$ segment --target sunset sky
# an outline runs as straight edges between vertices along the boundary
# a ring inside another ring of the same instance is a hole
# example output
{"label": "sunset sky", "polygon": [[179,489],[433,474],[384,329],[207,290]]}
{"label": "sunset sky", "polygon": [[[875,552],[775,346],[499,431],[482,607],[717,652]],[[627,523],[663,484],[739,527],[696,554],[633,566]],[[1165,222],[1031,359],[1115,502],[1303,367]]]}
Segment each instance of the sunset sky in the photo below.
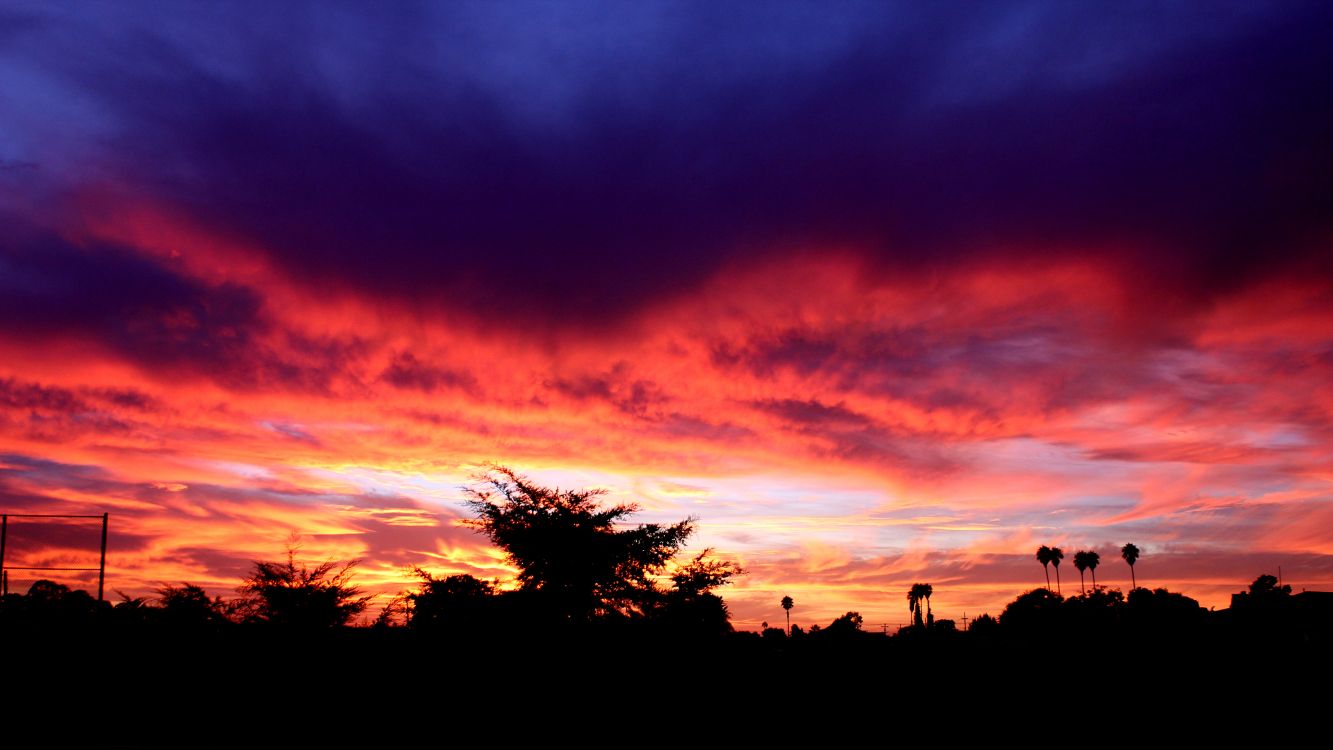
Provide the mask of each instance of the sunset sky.
{"label": "sunset sky", "polygon": [[[563,488],[599,488],[642,507],[638,521],[699,520],[687,555],[709,547],[749,571],[724,593],[738,628],[783,621],[779,598],[794,597],[793,622],[809,625],[857,609],[869,628],[906,623],[908,586],[929,581],[937,618],[996,613],[1018,593],[1045,583],[1037,545],[1063,547],[1063,591],[1078,591],[1074,550],[1099,551],[1098,582],[1129,590],[1121,544],[1139,545],[1138,579],[1219,607],[1261,573],[1281,573],[1295,589],[1333,589],[1333,3],[1183,3],[278,3],[7,3],[0,11],[0,512],[112,514],[107,587],[137,596],[181,580],[230,596],[253,560],[279,558],[294,533],[306,560],[362,558],[357,582],[383,594],[412,586],[410,567],[507,579],[503,555],[466,527],[462,488],[489,461]],[[11,521],[7,565],[96,565],[94,528]],[[25,591],[33,575],[14,571],[10,589]]]}

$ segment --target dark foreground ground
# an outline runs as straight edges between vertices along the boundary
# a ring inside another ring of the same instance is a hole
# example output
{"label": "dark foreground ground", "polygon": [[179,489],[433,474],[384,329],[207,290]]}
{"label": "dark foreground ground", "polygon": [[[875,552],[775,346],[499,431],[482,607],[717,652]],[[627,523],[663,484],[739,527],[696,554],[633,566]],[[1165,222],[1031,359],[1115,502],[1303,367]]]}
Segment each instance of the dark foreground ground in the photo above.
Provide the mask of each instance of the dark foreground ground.
{"label": "dark foreground ground", "polygon": [[743,636],[696,642],[511,634],[501,638],[424,636],[403,630],[346,629],[309,636],[258,631],[171,638],[80,633],[29,633],[5,638],[1,696],[6,728],[0,747],[292,747],[447,746],[576,741],[627,746],[751,743],[792,731],[828,744],[838,737],[850,743],[871,730],[876,744],[910,736],[933,736],[940,741],[986,742],[1071,732],[1099,745],[1129,732],[1144,733],[1161,744],[1198,744],[1258,730],[1269,747],[1298,727],[1321,727],[1333,707],[1327,644],[1234,638],[1175,638],[1168,642],[1064,639],[1055,641],[862,635],[842,640],[775,641]]}

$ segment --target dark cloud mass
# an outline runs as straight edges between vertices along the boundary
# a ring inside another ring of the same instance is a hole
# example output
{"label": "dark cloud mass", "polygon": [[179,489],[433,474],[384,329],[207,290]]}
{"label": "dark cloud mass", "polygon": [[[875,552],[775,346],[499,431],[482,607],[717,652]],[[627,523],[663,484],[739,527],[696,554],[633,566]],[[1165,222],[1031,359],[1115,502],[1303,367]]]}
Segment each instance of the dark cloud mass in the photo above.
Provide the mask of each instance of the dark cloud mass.
{"label": "dark cloud mass", "polygon": [[[812,22],[809,7],[793,5],[757,24],[737,5],[729,10],[619,19],[620,28],[647,51],[631,53],[615,42],[575,47],[608,29],[562,16],[545,29],[498,8],[368,21],[354,11],[287,13],[244,25],[230,48],[198,44],[170,23],[144,33],[127,13],[104,40],[120,51],[113,64],[50,61],[63,83],[96,102],[116,146],[105,162],[121,186],[176,208],[217,231],[256,244],[293,275],[448,307],[492,319],[591,324],[688,288],[721,266],[766,253],[851,246],[884,268],[931,267],[978,255],[1108,252],[1142,271],[1147,300],[1165,290],[1189,300],[1304,264],[1327,270],[1319,253],[1329,230],[1333,116],[1333,7],[1316,2],[1268,7],[1138,8],[1036,4],[1004,10],[951,4],[848,6],[846,17]],[[504,44],[508,68],[464,62],[484,42]],[[93,32],[79,25],[56,36],[68,45]],[[474,24],[512,24],[478,40]]]}

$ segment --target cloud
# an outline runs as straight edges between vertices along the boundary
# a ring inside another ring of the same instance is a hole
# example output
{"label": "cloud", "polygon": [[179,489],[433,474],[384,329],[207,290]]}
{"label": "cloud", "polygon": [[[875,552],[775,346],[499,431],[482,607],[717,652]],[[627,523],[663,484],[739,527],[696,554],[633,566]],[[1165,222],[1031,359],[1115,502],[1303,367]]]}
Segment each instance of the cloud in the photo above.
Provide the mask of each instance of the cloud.
{"label": "cloud", "polygon": [[[67,90],[103,111],[113,149],[100,159],[115,185],[185,215],[213,232],[257,247],[294,278],[451,309],[479,320],[596,327],[696,285],[725,267],[777,252],[851,248],[883,273],[942,268],[976,255],[1046,262],[1078,253],[1128,262],[1140,304],[1162,304],[1169,295],[1191,305],[1280,272],[1327,270],[1321,248],[1331,226],[1320,200],[1333,113],[1322,93],[1329,88],[1326,6],[1314,2],[1239,21],[1233,12],[1202,20],[1194,38],[1105,16],[1103,9],[1036,9],[1009,41],[946,10],[874,9],[852,29],[832,27],[809,55],[783,43],[743,50],[735,38],[710,32],[702,18],[680,16],[646,38],[648,53],[627,60],[630,72],[656,84],[627,90],[596,56],[557,75],[566,117],[556,126],[510,95],[494,71],[450,67],[415,46],[440,32],[468,48],[467,20],[389,22],[369,40],[340,32],[361,23],[347,16],[276,48],[256,29],[231,42],[196,45],[180,23],[151,28],[127,13],[96,41],[130,53],[116,63],[41,53],[21,67],[51,68]],[[525,82],[542,69],[543,44],[519,37],[510,53]],[[1040,33],[1063,22],[1094,30],[1083,50],[1060,46]],[[993,55],[997,46],[1020,56],[986,71],[957,67],[979,49]],[[325,68],[353,39],[358,62],[340,88]],[[94,33],[63,18],[50,18],[60,48]],[[235,289],[219,314],[245,315],[248,303]],[[696,55],[666,56],[677,39],[692,39]],[[701,60],[727,61],[715,85]],[[772,33],[785,40],[809,28],[777,24]],[[298,8],[286,15],[298,27],[311,20]],[[365,76],[384,82],[377,89],[351,83]],[[723,13],[724,24],[740,24],[742,14]]]}

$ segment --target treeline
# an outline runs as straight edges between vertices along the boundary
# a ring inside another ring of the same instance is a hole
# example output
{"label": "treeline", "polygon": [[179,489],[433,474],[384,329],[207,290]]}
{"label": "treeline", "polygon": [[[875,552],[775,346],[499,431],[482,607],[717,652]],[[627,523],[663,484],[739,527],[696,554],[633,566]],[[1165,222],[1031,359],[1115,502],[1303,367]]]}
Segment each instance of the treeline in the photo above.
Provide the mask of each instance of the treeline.
{"label": "treeline", "polygon": [[[506,587],[465,574],[439,577],[417,568],[418,585],[387,604],[358,638],[400,638],[405,634],[454,643],[511,639],[730,643],[742,648],[800,649],[818,644],[1031,642],[1059,639],[1113,638],[1149,640],[1278,635],[1297,643],[1326,642],[1333,629],[1333,594],[1294,594],[1270,575],[1262,575],[1225,612],[1210,612],[1188,597],[1161,589],[1134,588],[1127,594],[1099,585],[1068,599],[1046,586],[1020,595],[996,617],[982,615],[960,627],[953,620],[936,620],[930,608],[931,584],[914,584],[906,595],[914,623],[893,635],[867,630],[856,611],[807,630],[790,622],[793,599],[781,597],[788,626],[751,633],[734,633],[725,601],[716,593],[744,570],[705,551],[682,563],[674,560],[693,531],[693,518],[673,524],[624,524],[636,506],[602,504],[600,491],[565,491],[540,486],[503,467],[494,467],[468,495],[472,526],[499,547],[517,570],[516,581]],[[0,631],[9,636],[94,630],[165,637],[312,635],[347,631],[349,623],[365,621],[371,598],[353,583],[355,563],[300,564],[290,547],[284,561],[256,561],[231,598],[216,597],[192,584],[163,585],[150,597],[126,598],[113,605],[51,581],[36,581],[27,593],[0,597]],[[1057,569],[1063,552],[1043,546],[1036,557]],[[1075,562],[1096,570],[1096,553],[1079,552]],[[1139,550],[1126,544],[1122,555],[1132,567]]]}

